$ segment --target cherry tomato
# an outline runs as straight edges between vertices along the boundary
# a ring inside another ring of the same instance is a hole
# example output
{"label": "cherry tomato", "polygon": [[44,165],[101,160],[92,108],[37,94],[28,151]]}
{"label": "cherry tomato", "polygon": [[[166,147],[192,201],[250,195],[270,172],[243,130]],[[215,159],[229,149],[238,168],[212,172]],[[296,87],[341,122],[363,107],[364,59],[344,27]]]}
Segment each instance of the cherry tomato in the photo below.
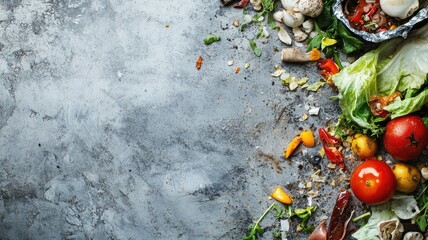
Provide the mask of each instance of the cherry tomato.
{"label": "cherry tomato", "polygon": [[384,141],[384,146],[386,150],[390,155],[399,160],[405,161],[417,158],[422,152],[428,144],[428,131],[424,124],[422,118],[416,115],[408,115],[391,120],[387,123],[383,141]]}
{"label": "cherry tomato", "polygon": [[396,178],[389,165],[384,162],[373,159],[369,159],[357,166],[351,176],[350,185],[353,192],[356,198],[365,203],[369,205],[375,205],[379,204],[384,203],[390,199],[394,194],[396,187]]}

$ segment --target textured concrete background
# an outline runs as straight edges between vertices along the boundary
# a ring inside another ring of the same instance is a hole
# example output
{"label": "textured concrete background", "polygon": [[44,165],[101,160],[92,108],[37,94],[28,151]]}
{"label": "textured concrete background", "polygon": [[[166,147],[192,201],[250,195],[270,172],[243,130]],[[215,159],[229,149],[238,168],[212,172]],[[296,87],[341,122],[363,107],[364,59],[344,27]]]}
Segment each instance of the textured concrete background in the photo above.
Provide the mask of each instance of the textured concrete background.
{"label": "textured concrete background", "polygon": [[[277,185],[289,186],[289,190],[296,198],[296,207],[306,207],[307,200],[296,186],[314,170],[305,160],[319,149],[309,149],[307,153],[288,162],[280,158],[284,147],[301,128],[315,128],[326,125],[337,112],[337,104],[327,98],[335,94],[326,86],[316,94],[301,90],[289,92],[270,74],[279,62],[279,53],[273,51],[274,47],[283,48],[272,30],[268,45],[257,44],[264,50],[260,59],[252,53],[247,40],[257,29],[253,28],[242,33],[232,26],[232,20],[242,17],[242,10],[221,7],[219,1],[205,0],[152,1],[144,0],[1,0],[0,8],[0,239],[240,239],[251,222],[258,217],[271,202],[266,196]],[[317,211],[314,222],[328,213],[337,190],[326,184],[314,203],[328,211]],[[298,77],[308,76],[310,84],[319,80],[315,65],[282,65]],[[321,114],[304,121],[298,121],[308,106],[321,106]],[[222,41],[209,46],[203,45],[202,40],[209,32],[222,36]],[[261,152],[273,155],[282,170],[276,171],[272,162],[261,156]],[[273,217],[269,215],[262,225],[272,230],[277,226]],[[202,69],[197,71],[194,63],[201,54],[204,59]],[[340,170],[326,170],[327,161],[318,168],[335,173]],[[234,67],[241,66],[241,73],[235,74]],[[252,64],[248,70],[243,67],[246,62]],[[232,58],[235,66],[227,65]],[[267,232],[264,238],[272,239]],[[292,233],[295,240],[300,235]]]}

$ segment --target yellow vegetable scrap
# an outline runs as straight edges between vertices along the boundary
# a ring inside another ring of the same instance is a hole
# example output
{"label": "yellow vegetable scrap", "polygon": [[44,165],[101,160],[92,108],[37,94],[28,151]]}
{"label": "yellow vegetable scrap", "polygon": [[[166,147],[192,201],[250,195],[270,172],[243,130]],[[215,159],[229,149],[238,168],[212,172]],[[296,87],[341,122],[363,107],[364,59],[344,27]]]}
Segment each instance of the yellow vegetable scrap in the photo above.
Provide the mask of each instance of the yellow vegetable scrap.
{"label": "yellow vegetable scrap", "polygon": [[276,200],[282,203],[287,204],[292,204],[292,198],[279,186],[277,186],[275,190],[272,192],[270,196]]}
{"label": "yellow vegetable scrap", "polygon": [[310,130],[305,130],[300,133],[300,136],[302,140],[303,145],[307,147],[311,148],[315,146],[315,139],[312,131]]}
{"label": "yellow vegetable scrap", "polygon": [[299,136],[298,136],[294,138],[289,144],[287,148],[284,152],[284,156],[285,158],[289,158],[294,151],[300,144],[302,142],[302,138]]}

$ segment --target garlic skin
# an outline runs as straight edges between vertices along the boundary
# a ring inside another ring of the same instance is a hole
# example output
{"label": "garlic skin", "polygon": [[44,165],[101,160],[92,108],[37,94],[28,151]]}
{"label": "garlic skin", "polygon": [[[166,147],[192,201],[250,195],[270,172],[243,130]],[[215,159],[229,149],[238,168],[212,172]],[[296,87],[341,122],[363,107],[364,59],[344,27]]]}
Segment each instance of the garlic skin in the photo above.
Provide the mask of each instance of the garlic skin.
{"label": "garlic skin", "polygon": [[419,0],[380,0],[380,4],[382,11],[383,11],[389,16],[393,17],[397,17],[401,19],[405,19],[411,16],[419,7]]}

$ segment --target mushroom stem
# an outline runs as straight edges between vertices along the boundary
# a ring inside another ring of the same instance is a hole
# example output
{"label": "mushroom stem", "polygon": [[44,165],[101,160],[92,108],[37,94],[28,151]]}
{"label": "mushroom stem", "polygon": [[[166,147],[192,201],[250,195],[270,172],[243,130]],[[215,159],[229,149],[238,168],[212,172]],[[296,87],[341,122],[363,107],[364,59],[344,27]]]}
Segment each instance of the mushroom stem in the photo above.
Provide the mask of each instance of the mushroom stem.
{"label": "mushroom stem", "polygon": [[301,49],[295,48],[286,48],[282,50],[281,55],[281,60],[284,62],[303,62],[316,61],[320,59],[321,57],[321,52],[317,49],[316,48],[311,51],[307,53],[302,51]]}

